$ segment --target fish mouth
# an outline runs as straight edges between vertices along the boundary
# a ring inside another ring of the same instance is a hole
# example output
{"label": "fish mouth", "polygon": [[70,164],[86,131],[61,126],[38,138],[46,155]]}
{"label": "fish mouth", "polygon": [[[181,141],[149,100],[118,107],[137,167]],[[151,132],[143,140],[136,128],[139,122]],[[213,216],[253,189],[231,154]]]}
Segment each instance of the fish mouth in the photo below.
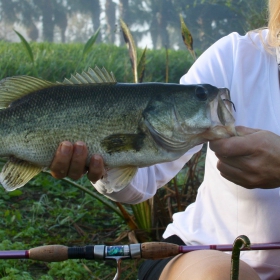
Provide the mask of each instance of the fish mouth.
{"label": "fish mouth", "polygon": [[233,116],[233,110],[235,110],[235,107],[233,102],[231,101],[230,94],[229,90],[226,88],[220,88],[216,97],[211,103],[210,101],[210,110],[211,130],[215,130],[218,134],[229,134],[227,135],[232,136],[236,135],[235,124],[235,120]]}

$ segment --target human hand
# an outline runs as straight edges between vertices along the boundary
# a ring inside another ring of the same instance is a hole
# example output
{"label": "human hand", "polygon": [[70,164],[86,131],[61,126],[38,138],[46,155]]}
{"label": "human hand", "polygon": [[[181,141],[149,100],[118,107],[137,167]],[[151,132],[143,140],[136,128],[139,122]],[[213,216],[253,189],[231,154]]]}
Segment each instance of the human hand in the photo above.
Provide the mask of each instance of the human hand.
{"label": "human hand", "polygon": [[80,178],[88,171],[87,176],[90,181],[95,182],[101,178],[104,174],[104,165],[103,158],[99,155],[93,155],[90,160],[89,167],[86,166],[86,161],[88,154],[88,150],[84,142],[79,141],[74,144],[68,141],[63,141],[60,145],[57,150],[51,165],[50,168],[52,176],[58,179],[61,179],[67,176],[73,180],[77,180]]}
{"label": "human hand", "polygon": [[239,136],[210,141],[210,147],[215,153],[219,160],[218,159],[217,167],[223,177],[232,182],[248,189],[260,188],[269,189],[275,188],[280,186],[280,136],[268,131],[248,128],[239,126],[235,128]]}

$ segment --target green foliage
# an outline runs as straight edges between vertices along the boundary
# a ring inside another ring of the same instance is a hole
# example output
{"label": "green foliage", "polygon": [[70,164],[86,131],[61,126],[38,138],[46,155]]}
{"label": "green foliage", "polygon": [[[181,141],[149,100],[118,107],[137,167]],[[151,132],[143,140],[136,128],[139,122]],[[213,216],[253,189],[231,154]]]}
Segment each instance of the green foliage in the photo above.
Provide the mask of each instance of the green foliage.
{"label": "green foliage", "polygon": [[[124,223],[121,218],[101,202],[74,186],[66,182],[56,180],[47,174],[41,173],[26,186],[21,189],[21,195],[11,196],[2,188],[0,188],[0,229],[0,250],[25,250],[46,244],[62,244],[68,246],[83,246],[87,244],[101,244],[115,237],[116,232],[122,231],[126,228]],[[109,274],[114,273],[115,267],[108,266],[102,261],[86,261],[70,260],[60,263],[44,263],[27,260],[0,260],[0,279],[9,279],[86,279],[92,277],[95,279],[103,279]],[[90,183],[84,178],[78,182],[84,186],[90,187]]]}
{"label": "green foliage", "polygon": [[[36,69],[38,77],[52,81],[61,81],[66,77],[70,77],[71,73],[80,72],[96,65],[100,67],[103,66],[114,73],[119,82],[133,82],[133,75],[131,69],[130,61],[125,47],[118,47],[113,45],[99,44],[93,45],[90,51],[83,60],[82,57],[83,44],[76,43],[72,44],[37,43],[31,42],[30,46],[33,51]],[[0,79],[10,76],[19,75],[34,75],[33,65],[27,56],[24,49],[20,43],[11,43],[0,41],[0,54],[1,58],[0,71]],[[146,50],[146,64],[144,81],[165,82],[165,49],[159,50]],[[178,83],[181,76],[188,70],[191,65],[193,60],[187,51],[170,51],[169,52],[170,65],[169,82]],[[140,58],[144,50],[138,49]]]}
{"label": "green foliage", "polygon": [[146,67],[146,62],[147,64],[146,57],[147,46],[143,51],[138,63],[137,68],[139,82],[142,83],[144,79],[144,75]]}
{"label": "green foliage", "polygon": [[34,62],[34,58],[32,50],[29,44],[26,40],[20,33],[15,30],[13,31],[17,34],[21,41],[30,59],[33,64]]}
{"label": "green foliage", "polygon": [[98,29],[92,37],[88,40],[84,46],[83,51],[83,58],[85,57],[87,53],[89,53],[97,38],[100,32],[100,28],[98,28]]}
{"label": "green foliage", "polygon": [[151,208],[152,199],[150,200],[144,201],[140,203],[135,205],[131,205],[135,219],[139,228],[144,230],[148,232],[151,232],[152,223],[151,218],[151,214],[152,206]]}
{"label": "green foliage", "polygon": [[48,275],[49,275],[55,278],[69,280],[75,279],[80,280],[85,279],[90,276],[88,272],[79,260],[69,260],[67,261],[60,262],[54,263],[50,263],[49,265],[50,271],[49,269]]}
{"label": "green foliage", "polygon": [[189,30],[185,23],[183,18],[181,14],[180,16],[181,28],[181,32],[184,43],[187,48],[190,52],[194,59],[195,61],[196,57],[195,52],[194,53],[193,46],[193,40],[192,35]]}

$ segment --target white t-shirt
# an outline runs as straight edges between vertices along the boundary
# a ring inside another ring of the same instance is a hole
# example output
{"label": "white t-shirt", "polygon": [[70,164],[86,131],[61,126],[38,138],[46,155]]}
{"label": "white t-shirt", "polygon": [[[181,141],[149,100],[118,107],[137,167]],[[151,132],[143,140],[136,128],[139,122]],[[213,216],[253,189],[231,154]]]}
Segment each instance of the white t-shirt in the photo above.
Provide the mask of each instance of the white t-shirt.
{"label": "white t-shirt", "polygon": [[[178,235],[187,245],[202,244],[231,244],[238,235],[244,234],[248,236],[253,243],[280,242],[280,188],[266,190],[262,189],[248,190],[232,183],[221,177],[216,167],[217,159],[214,153],[209,148],[206,157],[205,175],[204,180],[199,189],[196,201],[189,206],[184,212],[180,212],[173,215],[173,222],[167,228],[163,236],[165,238],[174,234]],[[268,52],[264,49],[263,40],[266,40],[267,31],[263,31],[263,38],[255,31],[244,36],[234,33],[221,39],[202,54],[187,74],[180,79],[182,84],[194,84],[207,83],[219,87],[227,87],[230,91],[232,100],[236,108],[236,125],[242,125],[248,127],[269,130],[280,135],[280,97],[278,73],[278,67],[275,55]],[[175,176],[196,151],[202,147],[196,147],[175,162],[159,164],[145,168],[141,168],[131,183],[121,191],[107,194],[101,183],[95,186],[99,191],[114,200],[129,203],[138,203],[153,196],[158,188],[162,186]],[[280,279],[280,250],[269,250],[265,251],[241,252],[241,258],[256,269],[262,279]]]}

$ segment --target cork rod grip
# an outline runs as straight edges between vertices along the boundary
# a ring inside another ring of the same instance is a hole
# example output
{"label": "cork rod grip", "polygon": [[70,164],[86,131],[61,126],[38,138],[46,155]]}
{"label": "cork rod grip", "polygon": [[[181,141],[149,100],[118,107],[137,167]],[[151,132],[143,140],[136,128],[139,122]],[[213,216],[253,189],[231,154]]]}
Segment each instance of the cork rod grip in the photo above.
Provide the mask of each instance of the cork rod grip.
{"label": "cork rod grip", "polygon": [[30,249],[29,252],[29,259],[40,261],[51,262],[56,262],[63,261],[68,259],[68,248],[67,246],[59,245],[45,245],[47,246],[42,246]]}
{"label": "cork rod grip", "polygon": [[142,243],[141,246],[141,254],[142,258],[147,259],[159,259],[171,257],[179,254],[179,245],[174,244],[170,243],[160,242],[149,242],[147,243]]}

